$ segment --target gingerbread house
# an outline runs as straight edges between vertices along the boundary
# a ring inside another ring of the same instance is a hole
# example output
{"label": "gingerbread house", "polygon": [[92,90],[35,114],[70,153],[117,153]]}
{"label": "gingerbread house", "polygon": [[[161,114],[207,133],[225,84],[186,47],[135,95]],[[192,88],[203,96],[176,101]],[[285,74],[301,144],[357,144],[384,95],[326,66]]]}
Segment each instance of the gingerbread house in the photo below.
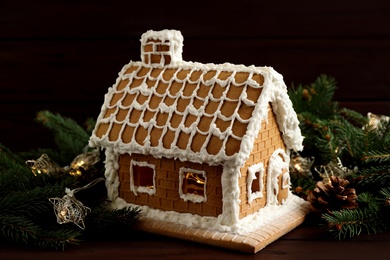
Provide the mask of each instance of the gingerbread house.
{"label": "gingerbread house", "polygon": [[[108,91],[93,133],[90,139],[90,146],[104,148],[106,155],[106,183],[109,198],[115,206],[136,205],[143,208],[143,228],[150,231],[241,250],[255,252],[301,223],[307,210],[306,204],[290,192],[289,162],[291,150],[302,150],[302,138],[298,121],[281,75],[270,67],[235,65],[228,63],[217,65],[182,61],[183,37],[179,31],[164,30],[144,32],[141,39],[141,61],[132,61],[124,66],[115,83]],[[243,238],[233,242],[228,239],[229,235]],[[264,228],[269,229],[269,222],[278,227],[264,232]],[[277,218],[283,219],[281,224],[274,224]]]}

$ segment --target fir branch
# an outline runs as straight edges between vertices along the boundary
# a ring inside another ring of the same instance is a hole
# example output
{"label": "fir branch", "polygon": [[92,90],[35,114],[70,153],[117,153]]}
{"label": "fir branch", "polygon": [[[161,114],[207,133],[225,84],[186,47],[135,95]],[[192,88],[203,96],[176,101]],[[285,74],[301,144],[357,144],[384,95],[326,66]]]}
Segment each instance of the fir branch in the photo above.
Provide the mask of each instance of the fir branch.
{"label": "fir branch", "polygon": [[141,209],[137,207],[131,207],[119,209],[109,209],[105,207],[95,207],[87,217],[86,220],[87,231],[91,231],[96,232],[105,231],[118,232],[118,231],[131,228],[138,220],[140,215]]}
{"label": "fir branch", "polygon": [[31,190],[21,191],[15,191],[7,195],[0,198],[0,212],[9,214],[30,216],[30,218],[43,213],[52,212],[52,204],[48,200],[48,198],[61,195],[62,196],[65,190],[65,186],[60,184],[61,185],[51,185],[43,187],[37,187]]}
{"label": "fir branch", "polygon": [[342,116],[349,121],[355,123],[353,124],[357,127],[363,128],[362,127],[367,125],[369,120],[368,120],[367,116],[364,116],[360,113],[350,109],[346,108],[341,108],[339,112],[341,116]]}
{"label": "fir branch", "polygon": [[314,178],[307,176],[299,176],[291,175],[291,187],[292,193],[301,197],[305,199],[308,195],[309,191],[314,189],[316,186],[316,182],[314,179]]}
{"label": "fir branch", "polygon": [[85,128],[89,136],[91,135],[94,128],[96,124],[96,120],[92,118],[88,118],[84,124],[85,126]]}
{"label": "fir branch", "polygon": [[370,234],[374,234],[382,232],[387,228],[386,224],[382,222],[383,218],[381,211],[381,200],[369,193],[363,193],[359,194],[358,201],[362,207],[357,209],[352,210],[344,209],[346,210],[333,211],[331,215],[327,213],[322,215],[323,219],[327,222],[327,227],[334,236],[339,239],[343,239],[355,237],[363,232]]}
{"label": "fir branch", "polygon": [[[390,179],[390,165],[388,164],[379,164],[377,165],[365,165],[365,167],[360,167],[358,173],[358,175],[354,177],[356,177],[360,179],[358,180],[363,182],[367,180],[372,176],[376,176],[389,177]],[[386,174],[389,174],[389,176],[382,176]]]}
{"label": "fir branch", "polygon": [[387,188],[383,188],[379,191],[379,195],[380,194],[385,198],[383,199],[390,200],[390,187],[385,187]]}
{"label": "fir branch", "polygon": [[327,134],[332,140],[334,151],[330,151],[333,155],[333,157],[343,157],[347,156],[350,158],[359,158],[361,149],[359,148],[362,144],[361,140],[365,137],[362,129],[353,126],[349,121],[344,118],[340,116],[335,116],[334,120],[322,122],[322,124],[327,126],[328,131]]}
{"label": "fir branch", "polygon": [[[80,236],[84,235],[86,231],[81,231],[72,225],[59,225],[56,221],[56,216],[49,198],[60,197],[64,195],[66,187],[73,189],[83,187],[98,175],[104,174],[94,167],[90,169],[83,171],[81,176],[75,177],[61,171],[47,174],[34,174],[30,168],[26,165],[25,160],[34,160],[38,158],[44,153],[49,154],[56,164],[68,165],[75,157],[83,152],[90,135],[74,121],[46,111],[38,113],[38,119],[46,127],[53,131],[58,150],[42,149],[37,150],[33,153],[21,153],[17,155],[0,145],[0,239],[22,244],[44,248],[64,249],[64,245],[77,243]],[[129,228],[138,220],[140,211],[136,209],[125,209],[114,211],[106,209],[102,206],[106,200],[107,192],[104,184],[78,193],[78,197],[92,205],[93,211],[88,216],[88,232],[98,232],[104,230],[122,232],[124,228]],[[94,122],[89,120],[89,131]]]}
{"label": "fir branch", "polygon": [[[3,157],[2,161],[11,161],[15,162],[22,163],[23,161],[19,156],[14,153],[2,144],[0,142],[0,153]],[[7,158],[7,160],[4,160],[4,158]]]}
{"label": "fir branch", "polygon": [[31,172],[26,165],[22,165],[19,161],[15,161],[14,159],[9,157],[7,154],[0,152],[0,196],[7,194],[12,191],[19,190],[23,190],[28,188],[28,176]]}
{"label": "fir branch", "polygon": [[362,162],[363,161],[366,163],[372,163],[372,162],[380,164],[386,162],[390,162],[390,153],[387,153],[390,151],[376,150],[370,150],[372,151],[368,151],[362,158]]}
{"label": "fir branch", "polygon": [[10,157],[9,153],[0,152],[0,171],[4,173],[11,173],[16,175],[20,177],[20,176],[25,175],[25,174],[30,172],[28,168],[21,160]]}
{"label": "fir branch", "polygon": [[[379,171],[368,175],[367,171],[363,177],[363,173],[362,175],[358,177],[358,181],[355,182],[354,185],[357,191],[360,192],[366,192],[366,191],[370,192],[375,193],[382,188],[390,187],[390,170],[389,166],[383,168],[385,168],[386,172],[381,172]],[[379,170],[382,168],[382,167],[379,166],[375,168]]]}
{"label": "fir branch", "polygon": [[381,208],[382,204],[380,199],[376,196],[375,197],[372,193],[366,192],[362,192],[364,193],[359,194],[357,201],[358,202],[360,207],[364,209],[368,209],[374,211],[374,212],[378,212]]}
{"label": "fir branch", "polygon": [[60,176],[54,175],[40,174],[35,176],[32,172],[30,168],[21,160],[16,161],[12,159],[7,155],[0,152],[0,196],[4,196],[14,191],[24,191],[32,189],[38,186],[41,187],[53,184],[57,182],[63,182],[69,184],[75,181],[72,176]]}
{"label": "fir branch", "polygon": [[89,138],[89,134],[76,122],[72,119],[63,117],[58,114],[54,114],[48,111],[40,111],[37,116],[37,121],[42,123],[43,125],[54,133],[54,139],[59,151],[61,150],[62,160],[59,164],[64,163],[62,164],[68,163],[76,156],[81,153],[88,143]]}
{"label": "fir branch", "polygon": [[77,244],[79,240],[77,239],[81,234],[81,232],[75,229],[70,229],[64,228],[56,229],[49,225],[47,229],[43,228],[24,216],[2,213],[0,215],[0,239],[21,244],[36,246],[41,248],[60,249],[64,250],[65,244]]}
{"label": "fir branch", "polygon": [[293,104],[295,112],[296,111],[298,115],[304,112],[309,112],[316,115],[322,119],[328,119],[333,117],[338,108],[338,103],[332,100],[336,89],[336,82],[334,78],[326,75],[319,75],[312,84],[303,86],[304,85],[298,85],[298,88],[293,86],[289,92],[289,96]]}
{"label": "fir branch", "polygon": [[303,145],[304,149],[301,154],[307,157],[315,157],[314,166],[327,165],[331,162],[336,162],[340,159],[344,167],[359,169],[349,176],[351,188],[355,188],[358,195],[358,201],[360,208],[353,210],[346,210],[336,211],[332,214],[323,215],[332,233],[340,239],[355,236],[362,232],[375,233],[389,227],[390,211],[390,206],[383,206],[384,202],[390,204],[389,194],[390,180],[390,119],[374,115],[376,121],[371,122],[368,117],[347,108],[340,108],[333,98],[336,87],[336,82],[333,78],[322,75],[309,85],[294,87],[288,92],[299,120],[302,133],[305,137]]}

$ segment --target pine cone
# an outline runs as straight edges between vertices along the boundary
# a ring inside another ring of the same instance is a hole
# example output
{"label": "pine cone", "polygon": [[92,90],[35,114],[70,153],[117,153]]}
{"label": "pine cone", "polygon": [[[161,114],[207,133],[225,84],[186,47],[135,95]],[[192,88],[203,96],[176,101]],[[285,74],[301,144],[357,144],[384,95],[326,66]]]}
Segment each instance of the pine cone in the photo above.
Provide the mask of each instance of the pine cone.
{"label": "pine cone", "polygon": [[358,205],[356,201],[357,197],[355,189],[346,187],[349,183],[349,181],[335,176],[330,176],[330,183],[317,182],[315,189],[309,193],[307,199],[311,204],[313,211],[320,214],[324,213],[328,213],[332,214],[332,211],[336,210],[345,209],[354,209],[358,207]]}

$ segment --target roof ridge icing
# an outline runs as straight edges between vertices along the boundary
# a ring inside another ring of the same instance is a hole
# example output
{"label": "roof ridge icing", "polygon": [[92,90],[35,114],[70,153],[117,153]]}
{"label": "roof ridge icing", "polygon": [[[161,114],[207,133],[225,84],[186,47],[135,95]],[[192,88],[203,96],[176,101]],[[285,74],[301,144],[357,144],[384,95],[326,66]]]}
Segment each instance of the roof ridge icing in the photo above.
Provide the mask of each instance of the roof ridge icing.
{"label": "roof ridge icing", "polygon": [[271,103],[287,149],[301,150],[303,137],[298,126],[299,122],[288,95],[282,76],[271,67],[257,67],[225,63],[221,64],[190,62],[182,60],[183,37],[179,31],[173,30],[148,31],[141,36],[141,61],[131,61],[122,68],[114,85],[108,89],[97,123],[89,142],[90,146],[110,147],[118,153],[131,153],[150,154],[156,157],[176,158],[180,160],[213,165],[242,166],[249,157],[263,121],[267,121],[268,107]]}
{"label": "roof ridge icing", "polygon": [[[108,91],[92,137],[89,142],[91,146],[113,147],[120,153],[135,153],[150,154],[156,157],[176,158],[183,161],[189,161],[214,165],[222,164],[236,166],[242,166],[249,156],[263,120],[267,120],[267,107],[270,102],[274,111],[286,145],[290,149],[301,150],[303,137],[301,135],[296,114],[292,108],[282,76],[270,67],[260,67],[229,64],[206,64],[183,61],[161,67],[151,68],[141,76],[137,76],[146,67],[143,62],[131,62],[123,67],[116,82]],[[210,87],[210,91],[201,97],[196,95],[185,95],[186,85],[195,85],[192,93],[196,93],[202,86]],[[233,98],[227,96],[231,88],[242,88],[241,93]],[[233,152],[228,150],[227,146],[230,141],[238,144],[239,148]],[[247,79],[238,83],[235,76],[240,73],[247,73]],[[255,100],[250,96],[249,89],[262,91]],[[208,146],[212,142],[217,143],[221,149],[211,152]],[[249,117],[239,110],[249,107],[252,111]],[[201,147],[194,149],[193,145],[200,139],[204,140]],[[245,126],[244,132],[238,133],[233,126]],[[183,79],[178,78],[179,72],[188,70],[187,74]],[[232,103],[232,111],[225,112],[225,104]],[[195,71],[201,73],[195,81],[190,79]],[[163,84],[167,85],[165,92],[158,92],[158,88]],[[263,82],[259,82],[252,78],[257,75],[263,76]],[[132,121],[131,113],[140,114],[138,120]],[[164,137],[170,135],[170,145],[164,144]],[[160,103],[153,108],[152,99],[160,99]],[[180,144],[182,135],[187,137],[187,144]],[[217,77],[226,72],[233,72],[223,79]],[[176,92],[172,90],[175,83],[182,84]],[[184,109],[179,107],[178,103],[188,101]],[[207,74],[213,71],[217,72],[212,77],[205,79]],[[173,117],[181,117],[180,123],[171,121]],[[164,80],[165,74],[169,72],[173,73],[168,80]],[[212,103],[216,103],[215,111],[207,108]],[[161,114],[166,116],[164,123],[159,122]],[[146,136],[142,138],[136,136],[140,132],[144,132]],[[152,76],[153,70],[161,70],[156,76]],[[195,102],[196,99],[203,101],[199,107]],[[202,120],[208,121],[208,126],[202,126]],[[223,92],[217,94],[213,92],[216,88]],[[112,134],[115,128],[120,128],[117,134]],[[130,96],[134,101],[125,103]],[[146,118],[145,114],[152,114],[152,118]],[[160,131],[157,141],[155,136]],[[105,131],[101,130],[105,124]],[[154,80],[156,85],[151,85]]]}

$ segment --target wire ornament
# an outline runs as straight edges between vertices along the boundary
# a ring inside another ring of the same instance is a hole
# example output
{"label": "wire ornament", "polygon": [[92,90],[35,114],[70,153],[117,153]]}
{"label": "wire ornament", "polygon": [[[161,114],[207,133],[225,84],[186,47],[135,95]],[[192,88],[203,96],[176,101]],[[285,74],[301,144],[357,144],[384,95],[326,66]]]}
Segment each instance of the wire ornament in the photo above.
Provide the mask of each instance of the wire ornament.
{"label": "wire ornament", "polygon": [[61,167],[46,154],[44,153],[36,160],[27,160],[26,163],[31,169],[32,173],[33,172],[34,176],[36,176],[40,174],[54,175],[63,173],[64,171]]}
{"label": "wire ornament", "polygon": [[89,188],[93,186],[105,178],[98,178],[90,183],[83,187],[72,190],[68,188],[65,189],[65,195],[61,198],[49,198],[49,200],[54,206],[54,211],[57,219],[57,223],[62,224],[73,223],[83,230],[85,229],[85,225],[84,221],[87,215],[91,210],[90,208],[83,205],[83,203],[78,200],[74,197],[74,193],[84,189]]}

